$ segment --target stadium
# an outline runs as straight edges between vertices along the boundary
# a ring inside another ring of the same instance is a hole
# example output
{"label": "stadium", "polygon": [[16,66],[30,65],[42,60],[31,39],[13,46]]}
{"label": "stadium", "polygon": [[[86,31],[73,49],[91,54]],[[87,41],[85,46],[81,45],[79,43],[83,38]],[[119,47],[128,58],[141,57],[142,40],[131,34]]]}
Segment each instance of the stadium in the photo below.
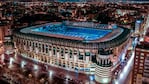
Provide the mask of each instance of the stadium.
{"label": "stadium", "polygon": [[112,76],[114,68],[116,65],[121,59],[122,58],[120,54],[127,45],[127,44],[130,40],[130,35],[131,33],[129,29],[120,26],[107,24],[101,24],[89,22],[72,22],[66,21],[64,22],[56,22],[39,25],[18,29],[14,31],[13,39],[14,41],[14,45],[20,55],[24,56],[30,59],[50,65],[61,67],[61,68],[73,71],[77,71],[80,73],[90,74],[94,74],[95,76],[95,80],[100,83],[107,83],[111,82]]}

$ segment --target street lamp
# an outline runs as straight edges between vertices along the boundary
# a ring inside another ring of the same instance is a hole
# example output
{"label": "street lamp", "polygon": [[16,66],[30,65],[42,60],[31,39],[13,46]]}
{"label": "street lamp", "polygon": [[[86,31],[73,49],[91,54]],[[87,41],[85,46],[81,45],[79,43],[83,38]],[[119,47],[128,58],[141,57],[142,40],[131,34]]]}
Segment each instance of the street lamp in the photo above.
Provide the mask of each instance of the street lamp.
{"label": "street lamp", "polygon": [[21,68],[24,68],[24,65],[27,63],[25,61],[21,61]]}
{"label": "street lamp", "polygon": [[34,65],[34,70],[38,70],[38,65]]}
{"label": "street lamp", "polygon": [[12,68],[14,59],[11,57],[10,56],[9,67],[10,68]]}

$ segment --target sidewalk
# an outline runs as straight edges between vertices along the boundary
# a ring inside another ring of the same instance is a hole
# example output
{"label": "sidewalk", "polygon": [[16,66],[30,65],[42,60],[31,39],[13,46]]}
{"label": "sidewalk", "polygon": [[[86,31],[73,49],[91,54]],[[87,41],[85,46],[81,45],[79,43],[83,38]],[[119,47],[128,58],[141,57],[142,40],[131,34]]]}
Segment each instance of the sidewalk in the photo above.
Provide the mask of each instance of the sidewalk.
{"label": "sidewalk", "polygon": [[[27,63],[34,65],[35,64],[39,66],[38,68],[41,69],[39,71],[52,74],[53,76],[66,80],[72,80],[81,82],[81,84],[90,84],[91,81],[93,84],[98,84],[94,81],[96,80],[90,81],[89,75],[83,74],[84,73],[79,73],[76,71],[77,72],[71,71],[64,69],[58,67],[45,64],[38,62],[34,62],[30,59],[28,59],[22,56],[17,57],[20,59],[24,59],[24,60],[29,62]],[[46,68],[43,66],[48,66],[48,70],[42,68]]]}
{"label": "sidewalk", "polygon": [[[81,73],[71,71],[57,67],[56,67],[49,65],[38,62],[36,62],[30,59],[28,59],[25,57],[19,55],[15,56],[12,56],[6,55],[5,62],[7,62],[5,66],[6,67],[10,66],[10,58],[13,58],[14,60],[12,64],[11,70],[16,74],[18,76],[15,76],[20,78],[20,80],[17,81],[20,81],[21,80],[21,84],[45,84],[45,81],[48,84],[97,84],[94,79],[92,80],[91,81],[89,76],[90,75],[88,75]],[[27,73],[30,74],[33,76],[32,80],[29,80],[28,75],[27,76],[23,74],[25,73],[24,70],[27,71],[32,71]],[[21,64],[23,60],[24,62],[25,60],[26,64],[23,69],[22,67],[21,69]],[[38,68],[36,71],[34,68],[35,65],[39,66],[38,67]],[[46,77],[41,77],[39,76],[44,75],[45,73]],[[13,78],[13,76],[15,75],[11,74]],[[47,66],[47,69],[44,67]],[[7,68],[7,70],[10,70],[10,69]],[[44,81],[43,83],[41,82]],[[4,69],[3,71],[5,71]],[[38,76],[35,76],[36,75]]]}

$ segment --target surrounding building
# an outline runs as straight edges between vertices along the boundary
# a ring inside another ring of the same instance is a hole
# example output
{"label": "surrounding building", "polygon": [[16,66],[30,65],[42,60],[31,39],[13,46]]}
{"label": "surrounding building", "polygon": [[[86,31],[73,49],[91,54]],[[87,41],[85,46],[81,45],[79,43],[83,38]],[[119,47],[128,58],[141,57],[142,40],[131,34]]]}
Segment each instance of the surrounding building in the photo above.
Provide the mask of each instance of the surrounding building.
{"label": "surrounding building", "polygon": [[4,22],[6,21],[0,21],[1,22],[0,25],[0,43],[6,42],[9,41],[10,42],[11,41],[11,37],[10,36],[12,32],[11,33],[10,27],[12,27]]}
{"label": "surrounding building", "polygon": [[147,31],[145,38],[144,36],[144,41],[137,44],[139,45],[136,46],[135,53],[134,66],[133,70],[132,79],[132,84],[149,84],[149,39],[148,35],[149,37],[149,32]]}

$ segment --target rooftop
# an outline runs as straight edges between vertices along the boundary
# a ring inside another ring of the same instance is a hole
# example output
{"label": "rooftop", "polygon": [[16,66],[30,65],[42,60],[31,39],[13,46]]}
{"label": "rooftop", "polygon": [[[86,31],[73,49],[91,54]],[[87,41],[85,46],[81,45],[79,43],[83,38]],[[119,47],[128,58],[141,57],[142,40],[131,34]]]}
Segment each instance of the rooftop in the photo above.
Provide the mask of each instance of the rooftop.
{"label": "rooftop", "polygon": [[[82,23],[85,24],[87,25],[82,25],[81,23],[77,22],[72,23],[70,24],[69,22],[69,25],[57,22],[58,23],[51,23],[35,26],[25,28],[20,30],[23,33],[29,34],[33,34],[38,35],[51,37],[58,38],[74,40],[78,40],[88,42],[102,42],[111,40],[119,36],[124,30],[124,29],[119,27],[115,28],[116,27],[110,28],[112,27],[108,28],[108,25],[106,25],[100,24],[96,25],[92,23]],[[79,24],[76,24],[77,23]]]}
{"label": "rooftop", "polygon": [[136,46],[136,48],[145,49],[145,50],[149,50],[149,43],[147,42],[142,42]]}
{"label": "rooftop", "polygon": [[49,26],[44,28],[45,27],[41,27],[37,28],[31,30],[34,32],[37,32],[50,34],[59,35],[71,37],[75,37],[82,38],[85,40],[95,40],[100,38],[110,33],[112,30],[102,30],[90,28],[81,27],[67,26],[62,25],[60,26],[56,26],[58,27],[52,26],[53,27]]}
{"label": "rooftop", "polygon": [[137,48],[139,48],[149,50],[149,27],[146,31],[146,33],[144,37],[144,41],[139,43],[136,47]]}

